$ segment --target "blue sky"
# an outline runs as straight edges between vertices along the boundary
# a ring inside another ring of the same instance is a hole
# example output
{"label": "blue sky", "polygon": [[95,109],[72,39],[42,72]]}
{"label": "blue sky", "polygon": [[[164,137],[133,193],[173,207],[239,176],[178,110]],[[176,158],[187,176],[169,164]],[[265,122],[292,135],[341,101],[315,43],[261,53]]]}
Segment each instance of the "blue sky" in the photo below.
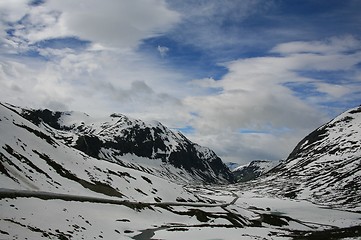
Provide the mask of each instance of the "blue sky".
{"label": "blue sky", "polygon": [[347,109],[361,104],[361,2],[357,0],[292,0],[221,0],[80,0],[0,1],[0,101],[28,107],[83,111],[95,116],[102,116],[117,112],[145,120],[157,120],[171,128],[180,130],[193,141],[211,148],[226,161],[244,163],[256,159],[276,160],[286,157],[300,140],[311,131]]}

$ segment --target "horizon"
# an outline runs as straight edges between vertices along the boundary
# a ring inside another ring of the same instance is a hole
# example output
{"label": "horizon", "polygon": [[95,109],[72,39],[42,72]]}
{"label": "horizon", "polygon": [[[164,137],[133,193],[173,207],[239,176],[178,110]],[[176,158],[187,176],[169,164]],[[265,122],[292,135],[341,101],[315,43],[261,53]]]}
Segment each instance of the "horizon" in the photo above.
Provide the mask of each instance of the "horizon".
{"label": "horizon", "polygon": [[285,159],[299,141],[315,129],[345,111],[361,104],[361,2],[353,0],[339,1],[295,1],[273,0],[222,1],[108,0],[100,2],[93,0],[65,1],[45,0],[20,0],[15,2],[0,2],[0,64],[1,102],[7,102],[21,107],[46,108],[56,111],[80,111],[96,117],[119,113],[145,121],[156,120],[171,129],[179,130],[190,140],[211,149],[226,162],[244,164],[257,159],[276,160]]}

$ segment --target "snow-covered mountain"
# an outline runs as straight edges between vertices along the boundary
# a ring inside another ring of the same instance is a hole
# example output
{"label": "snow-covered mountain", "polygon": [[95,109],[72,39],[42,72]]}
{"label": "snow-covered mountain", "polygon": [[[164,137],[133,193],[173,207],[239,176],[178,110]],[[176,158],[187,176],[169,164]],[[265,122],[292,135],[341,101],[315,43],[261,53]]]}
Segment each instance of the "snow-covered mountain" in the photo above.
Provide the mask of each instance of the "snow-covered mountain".
{"label": "snow-covered mountain", "polygon": [[252,180],[257,178],[266,173],[279,164],[279,161],[259,160],[254,160],[247,164],[239,166],[236,168],[232,170],[234,176],[236,181],[239,182],[243,182]]}
{"label": "snow-covered mountain", "polygon": [[[46,121],[36,117],[30,122],[21,115],[28,114],[29,120],[33,115],[16,107],[0,104],[0,239],[136,239],[197,239],[201,240],[216,239],[228,240],[245,239],[334,239],[345,237],[356,239],[361,236],[361,213],[325,208],[306,201],[267,196],[268,191],[275,191],[275,187],[264,181],[257,185],[253,182],[247,182],[248,189],[243,185],[197,185],[187,186],[170,180],[167,175],[157,175],[159,165],[149,165],[154,159],[137,156],[137,162],[131,162],[120,157],[105,160],[100,157],[107,154],[113,156],[112,150],[107,151],[92,142],[105,141],[109,138],[111,143],[118,135],[113,128],[119,120],[120,116],[114,116],[106,121],[96,122],[83,114],[50,113]],[[194,179],[195,170],[185,177],[179,179]],[[179,174],[173,169],[180,169],[174,166],[168,170],[173,174]],[[123,165],[133,164],[132,168],[122,166],[119,160],[127,163]],[[81,136],[87,136],[83,140],[85,147],[81,148]],[[358,176],[359,172],[355,171],[351,174]],[[85,122],[79,124],[79,118]],[[144,168],[140,161],[144,159]],[[352,132],[350,127],[347,136]],[[135,124],[133,119],[129,125]],[[129,153],[121,156],[129,157]],[[170,141],[173,146],[179,146]],[[169,164],[167,158],[165,164]],[[359,194],[358,189],[354,193]]]}
{"label": "snow-covered mountain", "polygon": [[307,199],[317,203],[324,204],[330,206],[335,206],[361,210],[361,106],[352,109],[340,115],[328,123],[320,127],[301,140],[286,160],[269,172],[267,177],[260,179],[254,187],[260,189],[264,192],[272,193],[298,199]]}
{"label": "snow-covered mountain", "polygon": [[131,168],[167,178],[178,182],[181,181],[185,183],[195,182],[212,183],[228,183],[233,181],[233,176],[227,167],[213,151],[207,148],[192,142],[179,132],[173,132],[158,122],[147,123],[137,119],[132,119],[121,114],[113,114],[108,117],[99,119],[93,118],[86,114],[77,112],[53,112],[47,109],[43,110],[24,109],[15,107],[11,107],[25,118],[67,145],[75,148],[90,156],[119,164]]}
{"label": "snow-covered mountain", "polygon": [[[122,166],[117,163],[95,158],[63,143],[64,138],[57,139],[44,128],[49,126],[44,125],[40,128],[24,118],[16,111],[7,105],[0,104],[0,239],[144,239],[141,230],[155,227],[155,232],[159,226],[167,224],[168,228],[177,231],[186,224],[191,226],[210,221],[209,226],[227,223],[231,226],[246,226],[256,224],[250,219],[244,218],[236,213],[232,216],[228,216],[230,210],[226,209],[229,203],[197,194],[190,191],[182,185],[150,173]],[[218,208],[216,213],[211,212]]]}
{"label": "snow-covered mountain", "polygon": [[69,194],[96,197],[107,197],[132,201],[174,201],[181,196],[192,201],[197,201],[196,197],[183,190],[179,185],[162,178],[143,172],[127,168],[111,162],[99,160],[87,155],[76,149],[68,146],[56,139],[47,132],[28,121],[10,109],[0,104],[0,173],[1,188],[50,192],[60,194]]}

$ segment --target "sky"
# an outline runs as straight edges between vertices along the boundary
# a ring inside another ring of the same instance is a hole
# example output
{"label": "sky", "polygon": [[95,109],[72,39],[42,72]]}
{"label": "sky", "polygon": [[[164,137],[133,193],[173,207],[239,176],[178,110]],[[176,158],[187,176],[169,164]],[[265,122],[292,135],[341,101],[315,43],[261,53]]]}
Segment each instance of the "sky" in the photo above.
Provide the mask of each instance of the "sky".
{"label": "sky", "polygon": [[65,111],[71,110],[85,112],[95,117],[119,113],[147,121],[154,120],[159,121],[171,129],[181,131],[191,140],[214,150],[224,161],[242,164],[258,159],[276,160],[285,159],[300,140],[313,130],[344,111],[361,104],[361,4],[359,0],[200,0],[61,0],[0,0],[0,101],[20,106]]}

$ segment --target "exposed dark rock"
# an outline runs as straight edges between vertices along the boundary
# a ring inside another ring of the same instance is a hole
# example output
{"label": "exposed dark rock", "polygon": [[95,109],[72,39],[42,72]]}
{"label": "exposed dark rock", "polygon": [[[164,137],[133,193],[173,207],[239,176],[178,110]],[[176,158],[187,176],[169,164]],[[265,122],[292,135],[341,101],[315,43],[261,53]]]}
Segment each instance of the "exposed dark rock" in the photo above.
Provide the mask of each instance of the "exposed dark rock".
{"label": "exposed dark rock", "polygon": [[24,109],[22,113],[22,116],[33,123],[37,125],[38,125],[42,122],[44,122],[48,124],[50,126],[56,129],[61,129],[60,125],[59,125],[58,121],[62,114],[62,112],[54,112],[47,109],[41,110],[28,110]]}
{"label": "exposed dark rock", "polygon": [[83,136],[79,136],[74,146],[74,148],[75,148],[85,153],[90,156],[97,158],[98,158],[99,152],[103,144],[101,140],[98,137],[89,135],[81,135]]}

